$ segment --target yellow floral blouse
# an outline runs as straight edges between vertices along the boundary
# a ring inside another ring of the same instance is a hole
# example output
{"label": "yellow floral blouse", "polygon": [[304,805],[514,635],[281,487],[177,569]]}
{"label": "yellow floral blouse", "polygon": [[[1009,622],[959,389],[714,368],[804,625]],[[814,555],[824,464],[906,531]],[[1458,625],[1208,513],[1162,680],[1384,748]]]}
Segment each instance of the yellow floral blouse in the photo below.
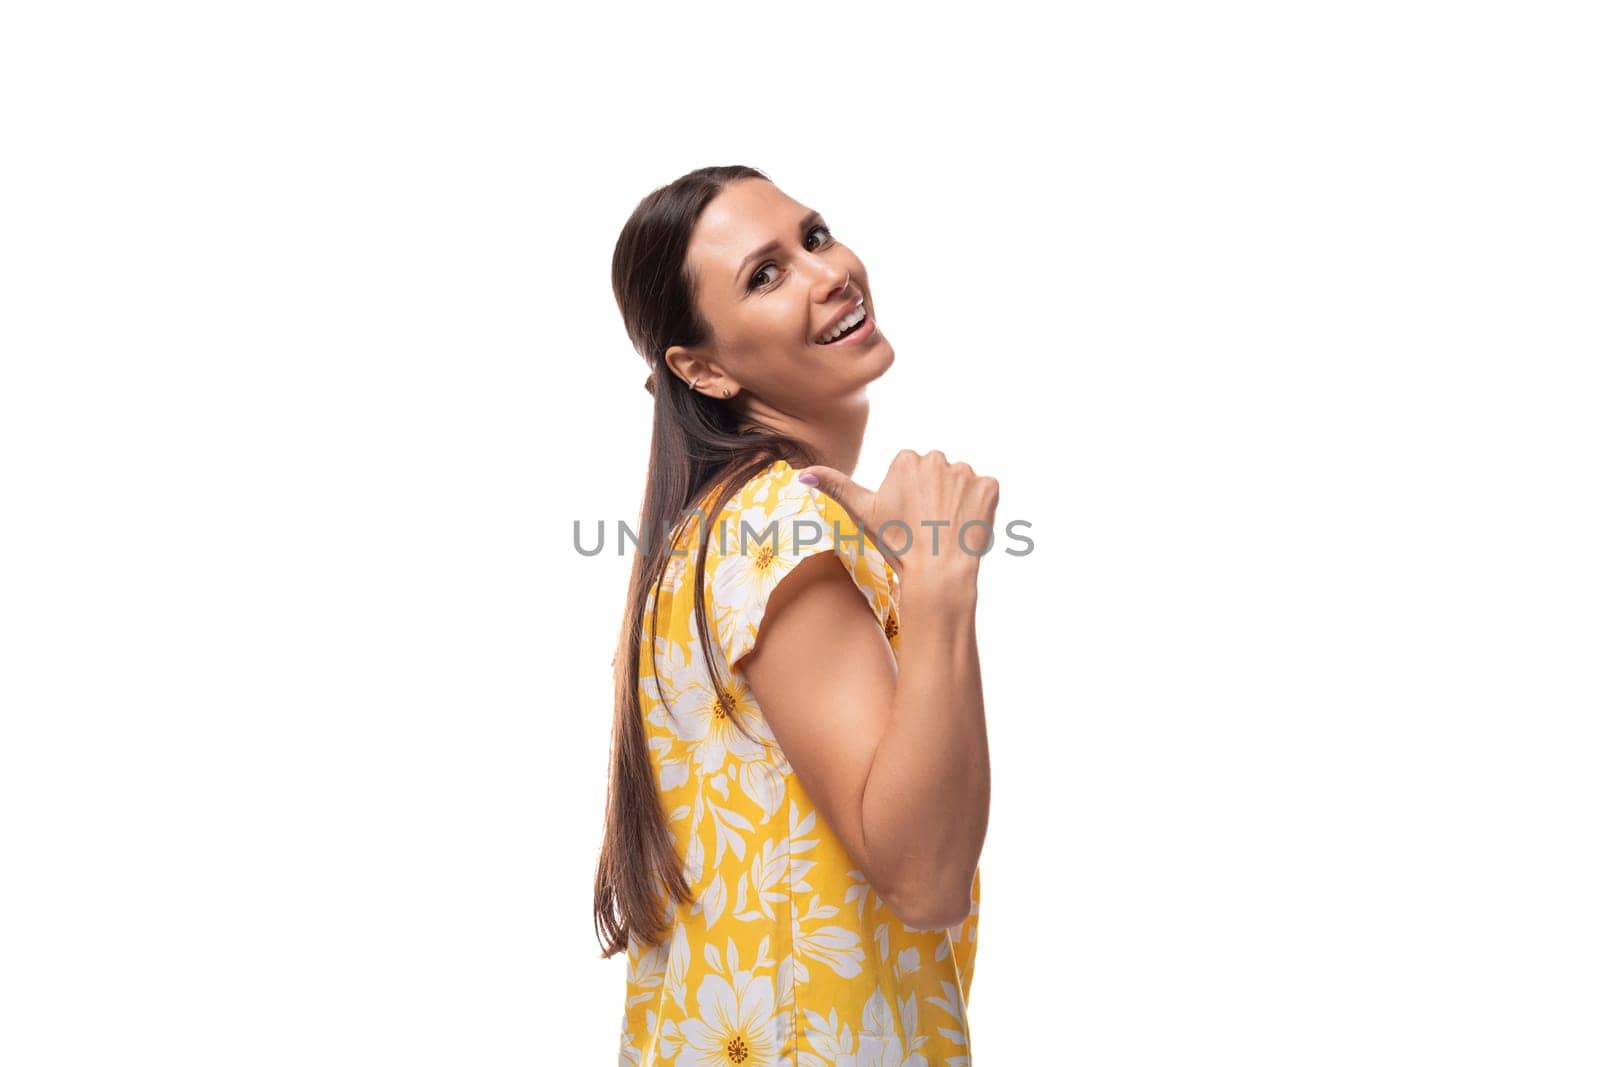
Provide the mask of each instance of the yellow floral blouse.
{"label": "yellow floral blouse", "polygon": [[[686,512],[675,531],[677,548],[658,591],[647,601],[643,629],[640,696],[657,784],[694,902],[674,905],[671,934],[653,948],[630,939],[619,1065],[716,1067],[971,1067],[966,1010],[975,959],[980,884],[975,875],[969,917],[950,929],[923,930],[903,924],[867,882],[793,773],[737,665],[754,645],[769,594],[802,558],[831,551],[851,575],[898,655],[898,577],[837,501],[797,481],[792,466],[779,459],[746,483],[711,520],[706,569],[707,608],[718,647],[711,650],[728,688],[714,693],[694,623],[692,579],[702,513]],[[731,725],[730,715],[744,720],[757,740],[753,745]],[[654,642],[650,615],[659,607]]]}

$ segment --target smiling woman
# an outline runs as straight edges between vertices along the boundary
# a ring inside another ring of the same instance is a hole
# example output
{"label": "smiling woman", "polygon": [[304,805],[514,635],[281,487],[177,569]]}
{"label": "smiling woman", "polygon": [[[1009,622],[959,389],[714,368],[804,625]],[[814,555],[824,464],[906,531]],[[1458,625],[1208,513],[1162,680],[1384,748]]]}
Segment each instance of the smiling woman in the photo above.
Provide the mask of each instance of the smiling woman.
{"label": "smiling woman", "polygon": [[999,485],[938,453],[900,452],[876,493],[851,481],[867,422],[866,386],[889,369],[895,353],[878,328],[866,269],[821,219],[750,167],[698,169],[644,198],[624,227],[613,257],[613,288],[631,340],[650,365],[655,409],[648,482],[615,671],[616,698],[605,836],[596,873],[594,918],[605,958],[626,950],[628,967],[619,1064],[970,1064],[967,1018],[978,927],[978,860],[988,823],[989,765],[974,623],[978,556],[917,548],[888,560],[876,538],[884,522],[993,520]]}

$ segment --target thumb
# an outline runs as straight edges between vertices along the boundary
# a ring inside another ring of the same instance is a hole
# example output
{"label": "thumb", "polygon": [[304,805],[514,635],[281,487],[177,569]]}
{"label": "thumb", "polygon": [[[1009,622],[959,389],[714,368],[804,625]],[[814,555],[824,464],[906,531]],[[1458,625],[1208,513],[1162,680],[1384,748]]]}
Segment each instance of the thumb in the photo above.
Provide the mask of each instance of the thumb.
{"label": "thumb", "polygon": [[838,470],[820,465],[813,465],[800,470],[796,479],[804,484],[812,485],[821,490],[838,502],[856,523],[859,528],[867,529],[866,517],[871,511],[874,494],[871,490],[855,482]]}

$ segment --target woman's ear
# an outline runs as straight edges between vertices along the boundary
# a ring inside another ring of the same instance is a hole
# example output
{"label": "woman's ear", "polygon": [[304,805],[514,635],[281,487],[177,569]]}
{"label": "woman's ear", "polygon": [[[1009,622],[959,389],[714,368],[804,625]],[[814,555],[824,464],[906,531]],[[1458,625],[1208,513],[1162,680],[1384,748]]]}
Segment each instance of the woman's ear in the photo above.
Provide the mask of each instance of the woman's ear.
{"label": "woman's ear", "polygon": [[682,379],[686,383],[693,382],[696,378],[705,376],[705,369],[703,361],[696,352],[684,346],[670,346],[664,354],[663,359],[670,372]]}
{"label": "woman's ear", "polygon": [[694,383],[695,390],[713,396],[721,396],[724,388],[736,390],[738,385],[728,377],[718,365],[706,358],[703,350],[682,346],[671,346],[664,352],[663,359],[670,371],[687,383]]}

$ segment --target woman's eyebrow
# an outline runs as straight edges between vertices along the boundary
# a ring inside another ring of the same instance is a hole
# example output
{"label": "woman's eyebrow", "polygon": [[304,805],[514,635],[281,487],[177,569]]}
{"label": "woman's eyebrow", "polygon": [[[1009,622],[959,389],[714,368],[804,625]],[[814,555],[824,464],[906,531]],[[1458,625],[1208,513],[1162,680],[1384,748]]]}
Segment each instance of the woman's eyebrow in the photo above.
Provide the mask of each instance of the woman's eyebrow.
{"label": "woman's eyebrow", "polygon": [[[735,273],[734,282],[736,286],[752,261],[777,251],[781,246],[781,242],[774,240],[766,243],[749,253],[744,257]],[[822,216],[818,211],[812,210],[800,220],[799,227],[799,232],[802,239],[812,226],[822,221]]]}

